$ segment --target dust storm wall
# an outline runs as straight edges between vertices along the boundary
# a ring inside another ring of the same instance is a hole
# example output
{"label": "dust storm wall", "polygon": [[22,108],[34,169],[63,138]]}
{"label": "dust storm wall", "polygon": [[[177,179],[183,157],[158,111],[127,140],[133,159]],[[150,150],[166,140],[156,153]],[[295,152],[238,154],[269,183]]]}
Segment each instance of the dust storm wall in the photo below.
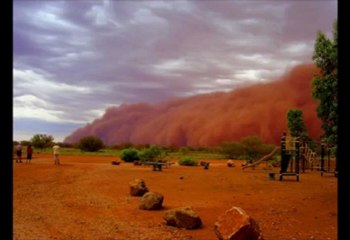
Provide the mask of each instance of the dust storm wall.
{"label": "dust storm wall", "polygon": [[253,135],[261,137],[265,142],[278,144],[282,132],[287,130],[287,111],[292,108],[297,108],[303,110],[303,117],[310,135],[313,139],[319,139],[321,133],[321,124],[316,114],[317,103],[311,96],[311,80],[313,75],[318,70],[312,65],[300,65],[289,71],[278,80],[271,82],[243,87],[227,92],[218,92],[177,99],[172,99],[156,104],[141,103],[137,104],[124,104],[118,107],[108,108],[102,117],[83,127],[78,129],[65,138],[65,142],[71,143],[78,142],[80,138],[89,135],[101,137],[105,144],[111,145],[123,143],[186,146],[213,146],[218,145],[225,141],[236,141],[243,137]]}

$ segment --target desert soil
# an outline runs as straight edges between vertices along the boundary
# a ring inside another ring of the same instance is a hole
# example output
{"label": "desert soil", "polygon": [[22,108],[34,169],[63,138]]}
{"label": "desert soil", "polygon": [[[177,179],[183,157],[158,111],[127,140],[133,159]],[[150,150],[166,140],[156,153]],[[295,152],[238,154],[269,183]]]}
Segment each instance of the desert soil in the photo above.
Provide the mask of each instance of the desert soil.
{"label": "desert soil", "polygon": [[[61,156],[61,165],[55,166],[50,155],[36,154],[30,164],[14,162],[13,197],[13,235],[15,240],[124,240],[128,239],[141,240],[213,240],[217,238],[213,230],[218,217],[233,206],[239,206],[258,222],[265,240],[337,240],[337,179],[331,173],[322,177],[318,171],[307,171],[301,174],[299,183],[294,176],[284,177],[283,181],[269,180],[267,171],[261,168],[241,170],[239,161],[235,161],[236,167],[228,168],[224,160],[209,160],[211,166],[206,170],[199,166],[191,167],[173,165],[160,171],[152,171],[152,166],[135,166],[131,163],[111,164],[117,157]],[[163,215],[166,210],[183,206],[191,206],[199,215],[204,225],[200,229],[192,230],[180,229],[164,225]],[[140,210],[138,207],[140,198],[129,195],[129,182],[137,178],[143,179],[150,191],[158,192],[164,195],[163,209],[155,211]]]}

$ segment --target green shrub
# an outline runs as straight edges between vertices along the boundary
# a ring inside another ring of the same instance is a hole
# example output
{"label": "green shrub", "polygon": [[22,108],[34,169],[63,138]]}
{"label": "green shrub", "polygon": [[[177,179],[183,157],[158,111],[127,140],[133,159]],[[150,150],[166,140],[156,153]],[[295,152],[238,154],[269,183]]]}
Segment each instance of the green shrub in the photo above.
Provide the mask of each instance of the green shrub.
{"label": "green shrub", "polygon": [[181,159],[178,162],[179,165],[190,166],[196,166],[198,165],[198,161],[195,160],[189,157],[185,157]]}
{"label": "green shrub", "polygon": [[274,167],[280,167],[281,161],[281,157],[276,155],[268,162]]}
{"label": "green shrub", "polygon": [[160,148],[155,145],[151,145],[150,147],[142,149],[138,154],[140,160],[144,161],[148,161],[152,162],[155,161],[160,160],[161,157],[164,156],[164,153],[161,148]]}
{"label": "green shrub", "polygon": [[79,149],[81,149],[83,151],[91,152],[95,152],[103,148],[104,146],[103,142],[102,141],[99,137],[93,136],[88,136],[80,139],[79,144]]}
{"label": "green shrub", "polygon": [[140,159],[138,155],[138,150],[134,148],[129,148],[122,150],[120,153],[120,158],[126,162],[133,162]]}
{"label": "green shrub", "polygon": [[244,152],[246,157],[249,162],[256,160],[261,156],[261,148],[263,144],[263,143],[262,139],[257,136],[249,136],[242,138],[240,141],[243,146]]}
{"label": "green shrub", "polygon": [[235,142],[224,142],[221,146],[221,153],[228,159],[239,159],[240,156],[243,155],[244,151],[243,145],[241,143]]}
{"label": "green shrub", "polygon": [[51,135],[41,134],[37,134],[33,136],[30,141],[34,148],[38,148],[41,149],[51,147],[53,144],[54,139]]}

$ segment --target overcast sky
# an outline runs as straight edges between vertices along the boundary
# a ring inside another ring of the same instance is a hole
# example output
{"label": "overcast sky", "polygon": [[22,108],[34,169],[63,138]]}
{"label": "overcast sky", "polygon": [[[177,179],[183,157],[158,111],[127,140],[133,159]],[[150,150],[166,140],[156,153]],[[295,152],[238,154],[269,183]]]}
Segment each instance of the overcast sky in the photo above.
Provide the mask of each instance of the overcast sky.
{"label": "overcast sky", "polygon": [[315,38],[318,31],[322,31],[331,36],[333,22],[337,17],[337,1],[327,0],[296,0],[266,1],[260,0],[232,1],[226,0],[198,1],[153,1],[149,0],[137,1],[109,1],[85,0],[63,1],[49,0],[45,1],[15,0],[13,4],[13,76],[14,140],[28,140],[35,134],[40,133],[52,135],[56,141],[61,141],[75,129],[83,126],[101,116],[107,107],[142,102],[156,103],[174,97],[182,97],[217,91],[229,91],[241,85],[273,80],[284,73],[288,69],[297,64],[311,62]]}

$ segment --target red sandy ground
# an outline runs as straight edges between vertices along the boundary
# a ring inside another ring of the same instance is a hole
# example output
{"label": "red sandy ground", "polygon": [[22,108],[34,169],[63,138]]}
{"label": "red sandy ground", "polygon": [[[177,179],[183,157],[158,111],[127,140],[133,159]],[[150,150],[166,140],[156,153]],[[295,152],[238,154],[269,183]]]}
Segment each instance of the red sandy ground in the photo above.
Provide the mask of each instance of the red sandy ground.
{"label": "red sandy ground", "polygon": [[[269,180],[267,172],[261,169],[247,169],[243,171],[240,167],[241,161],[235,161],[236,167],[228,168],[225,160],[210,160],[210,168],[206,170],[199,166],[191,167],[173,165],[160,172],[153,172],[151,166],[135,166],[130,163],[122,163],[118,166],[110,164],[116,157],[65,156],[61,156],[61,166],[54,166],[51,155],[35,154],[31,164],[14,163],[13,199],[14,207],[13,216],[14,240],[67,240],[122,240],[126,239],[145,240],[187,240],[191,239],[204,240],[217,240],[213,227],[218,217],[233,206],[241,207],[258,222],[265,240],[337,240],[337,179],[331,174],[321,177],[319,171],[308,171],[301,174],[299,183],[294,176],[284,177],[283,181]],[[179,229],[165,225],[163,219],[164,210],[190,205],[199,215],[203,223],[202,228],[194,230]],[[129,196],[129,182],[137,178],[144,179],[149,189],[164,195],[163,209],[155,211],[138,210],[140,197]]]}

